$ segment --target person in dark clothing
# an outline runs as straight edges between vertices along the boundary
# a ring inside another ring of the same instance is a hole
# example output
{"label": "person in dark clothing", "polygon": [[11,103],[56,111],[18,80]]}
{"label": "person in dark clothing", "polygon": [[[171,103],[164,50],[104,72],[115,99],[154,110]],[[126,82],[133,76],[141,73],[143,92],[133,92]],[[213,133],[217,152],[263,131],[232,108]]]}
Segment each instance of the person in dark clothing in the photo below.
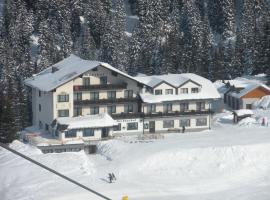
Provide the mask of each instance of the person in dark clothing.
{"label": "person in dark clothing", "polygon": [[109,177],[109,182],[112,183],[113,177],[111,173],[107,174],[109,175],[108,179]]}
{"label": "person in dark clothing", "polygon": [[116,180],[116,178],[114,174],[115,173],[110,174],[112,175],[113,180],[117,181]]}
{"label": "person in dark clothing", "polygon": [[182,126],[182,133],[185,133],[185,126]]}

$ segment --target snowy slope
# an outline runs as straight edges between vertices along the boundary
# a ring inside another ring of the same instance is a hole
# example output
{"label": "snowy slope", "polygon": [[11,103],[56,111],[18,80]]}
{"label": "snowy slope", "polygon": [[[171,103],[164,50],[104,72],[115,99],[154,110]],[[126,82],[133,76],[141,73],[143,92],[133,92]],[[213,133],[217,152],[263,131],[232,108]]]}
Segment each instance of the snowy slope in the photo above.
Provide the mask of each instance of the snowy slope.
{"label": "snowy slope", "polygon": [[[95,155],[86,155],[82,152],[76,153],[42,154],[37,150],[17,142],[12,143],[12,147],[26,154],[30,153],[33,158],[103,193],[113,199],[120,200],[123,195],[128,195],[131,200],[167,200],[171,199],[192,200],[235,200],[251,200],[255,199],[270,200],[270,177],[269,173],[270,167],[270,136],[269,127],[262,127],[258,126],[249,128],[231,124],[232,115],[227,112],[215,117],[214,130],[199,133],[181,134],[167,134],[163,140],[139,141],[134,137],[129,137],[103,142],[99,145],[99,153]],[[42,170],[4,150],[0,149],[0,192],[3,200],[12,199],[35,199],[39,200],[52,199],[100,199]],[[107,172],[114,172],[118,181],[110,185],[107,180]]]}

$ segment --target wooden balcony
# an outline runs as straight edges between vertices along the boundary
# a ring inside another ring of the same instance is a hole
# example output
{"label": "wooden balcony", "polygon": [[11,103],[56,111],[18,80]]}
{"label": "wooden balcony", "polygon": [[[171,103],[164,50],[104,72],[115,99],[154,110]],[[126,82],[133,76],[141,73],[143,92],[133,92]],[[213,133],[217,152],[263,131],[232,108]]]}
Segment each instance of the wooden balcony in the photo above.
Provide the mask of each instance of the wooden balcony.
{"label": "wooden balcony", "polygon": [[213,113],[213,112],[209,110],[195,111],[196,110],[192,111],[180,112],[179,111],[164,113],[165,112],[151,113],[123,113],[111,114],[112,118],[115,119],[124,119],[141,118],[147,118],[164,117],[177,116],[194,115],[204,115],[208,114]]}
{"label": "wooden balcony", "polygon": [[140,98],[138,97],[135,97],[131,98],[122,98],[110,99],[106,99],[90,100],[74,100],[74,105],[79,106],[97,105],[103,105],[112,104],[129,103],[138,103],[140,102]]}
{"label": "wooden balcony", "polygon": [[125,82],[118,84],[106,84],[90,85],[77,85],[73,86],[73,91],[82,91],[99,90],[111,90],[122,89],[126,89],[127,87],[127,83],[123,83]]}

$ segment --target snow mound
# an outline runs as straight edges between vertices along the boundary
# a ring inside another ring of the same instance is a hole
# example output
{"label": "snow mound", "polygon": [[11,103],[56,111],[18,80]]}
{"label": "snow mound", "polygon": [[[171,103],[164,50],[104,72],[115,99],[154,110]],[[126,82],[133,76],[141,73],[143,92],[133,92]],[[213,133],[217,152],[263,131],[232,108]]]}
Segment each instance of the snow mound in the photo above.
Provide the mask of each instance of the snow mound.
{"label": "snow mound", "polygon": [[29,156],[30,155],[37,155],[42,154],[41,150],[40,150],[33,146],[29,145],[27,145],[23,143],[18,140],[14,140],[9,146],[11,148],[19,152]]}
{"label": "snow mound", "polygon": [[262,98],[254,103],[253,106],[255,109],[262,109],[260,108],[265,109],[270,109],[270,95],[269,95],[262,97]]}
{"label": "snow mound", "polygon": [[249,127],[254,126],[258,126],[259,124],[256,120],[255,118],[254,118],[249,117],[245,118],[239,121],[238,124],[240,126],[244,126]]}

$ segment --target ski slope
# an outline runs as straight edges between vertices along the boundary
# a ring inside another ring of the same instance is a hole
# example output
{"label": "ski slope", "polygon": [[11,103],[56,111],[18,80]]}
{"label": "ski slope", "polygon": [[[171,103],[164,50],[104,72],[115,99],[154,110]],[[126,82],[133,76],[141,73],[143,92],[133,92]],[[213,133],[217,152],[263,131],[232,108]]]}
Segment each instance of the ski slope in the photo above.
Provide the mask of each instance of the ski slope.
{"label": "ski slope", "polygon": [[[174,134],[167,134],[164,139],[138,141],[136,137],[125,137],[100,143],[98,155],[87,155],[83,152],[75,152],[56,154],[43,154],[36,148],[14,141],[11,147],[56,170],[94,189],[115,200],[121,200],[122,196],[126,195],[132,200],[167,200],[171,199],[192,200],[252,200],[256,199],[265,200],[270,200],[270,153],[270,127],[263,126],[250,120],[253,125],[235,125],[231,124],[232,116],[229,112],[214,116],[214,126],[212,130],[198,133]],[[75,186],[0,148],[0,188],[1,200],[15,199],[20,200],[32,199],[37,200],[58,199],[62,200],[81,199],[101,199]],[[118,180],[112,184],[108,183],[107,177],[109,172],[113,172]]]}

